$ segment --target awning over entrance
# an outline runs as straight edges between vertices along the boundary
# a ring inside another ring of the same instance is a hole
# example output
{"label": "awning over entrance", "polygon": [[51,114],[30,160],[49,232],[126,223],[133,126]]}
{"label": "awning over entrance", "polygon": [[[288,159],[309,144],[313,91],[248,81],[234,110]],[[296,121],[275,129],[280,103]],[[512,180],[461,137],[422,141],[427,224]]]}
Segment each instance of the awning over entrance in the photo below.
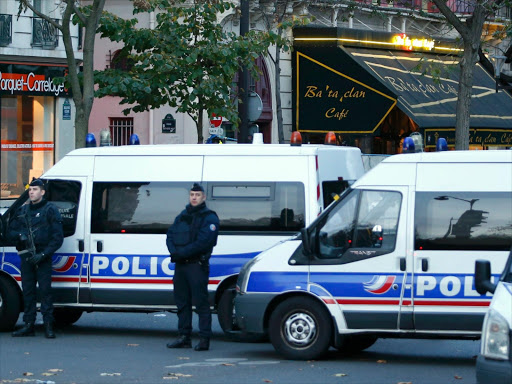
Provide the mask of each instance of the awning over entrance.
{"label": "awning over entrance", "polygon": [[[373,76],[377,78],[396,95],[399,108],[422,128],[439,127],[455,127],[455,122],[458,86],[460,75],[460,69],[458,65],[459,58],[432,54],[357,48],[344,48]],[[487,71],[477,64],[474,71],[473,86],[473,96],[471,104],[470,126],[476,128],[512,128],[512,98],[509,93],[502,91],[496,93],[495,81]],[[438,71],[438,79],[432,78],[431,71]]]}
{"label": "awning over entrance", "polygon": [[[351,47],[300,44],[295,46],[294,59],[294,74],[295,126],[297,130],[305,132],[328,132],[370,134],[376,131],[392,109],[396,105],[422,129],[431,128],[455,128],[457,96],[460,70],[457,57],[444,56],[423,52],[394,51]],[[475,69],[470,124],[471,129],[482,128],[500,129],[512,128],[512,96],[505,91],[496,92],[494,79],[478,64]],[[430,70],[439,71],[436,80],[431,74]]]}

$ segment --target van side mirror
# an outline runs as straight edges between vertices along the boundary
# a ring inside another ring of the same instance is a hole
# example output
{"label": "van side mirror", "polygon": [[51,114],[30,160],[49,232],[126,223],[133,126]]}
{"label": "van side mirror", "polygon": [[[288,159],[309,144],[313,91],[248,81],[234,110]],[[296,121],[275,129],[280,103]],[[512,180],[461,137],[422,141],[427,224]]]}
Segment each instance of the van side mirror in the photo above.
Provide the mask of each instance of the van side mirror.
{"label": "van side mirror", "polygon": [[491,282],[491,269],[490,262],[486,260],[476,260],[475,265],[475,286],[478,293],[482,295],[488,292],[495,293],[496,285]]}
{"label": "van side mirror", "polygon": [[311,249],[309,233],[308,234],[307,228],[301,228],[300,232],[301,234],[303,248],[304,252],[306,255],[310,255],[311,253]]}

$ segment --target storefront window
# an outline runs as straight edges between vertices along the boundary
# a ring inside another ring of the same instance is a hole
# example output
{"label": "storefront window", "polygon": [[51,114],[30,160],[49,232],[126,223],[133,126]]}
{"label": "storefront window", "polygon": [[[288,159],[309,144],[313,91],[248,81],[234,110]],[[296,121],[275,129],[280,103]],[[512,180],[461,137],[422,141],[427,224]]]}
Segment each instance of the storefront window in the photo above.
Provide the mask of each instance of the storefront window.
{"label": "storefront window", "polygon": [[19,95],[7,96],[3,95],[0,99],[1,113],[1,198],[18,197],[25,189],[25,185],[31,181],[32,177],[39,177],[54,164],[54,97],[46,96],[35,96]]}

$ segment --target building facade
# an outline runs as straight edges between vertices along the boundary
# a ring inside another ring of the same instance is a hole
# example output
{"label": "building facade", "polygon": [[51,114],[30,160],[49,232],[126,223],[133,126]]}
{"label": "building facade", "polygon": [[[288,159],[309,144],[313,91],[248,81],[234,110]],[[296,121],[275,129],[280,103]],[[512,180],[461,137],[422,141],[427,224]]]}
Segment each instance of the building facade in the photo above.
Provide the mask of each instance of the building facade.
{"label": "building facade", "polygon": [[[27,183],[34,177],[38,177],[47,170],[68,152],[74,148],[74,104],[70,94],[64,85],[54,82],[55,78],[64,77],[67,72],[66,56],[62,39],[57,29],[43,19],[34,16],[30,10],[17,17],[19,3],[14,0],[2,0],[0,4],[0,122],[1,135],[0,172],[2,198],[15,197],[23,192]],[[60,21],[62,8],[45,1],[34,1],[35,6],[42,12],[50,14],[52,18]],[[72,25],[74,47],[78,57],[82,58],[79,52],[79,29]]]}
{"label": "building facade", "polygon": [[[350,7],[340,3],[331,5],[312,3],[292,2],[281,8],[280,2],[250,1],[250,29],[264,30],[275,15],[309,17],[314,21],[305,27],[289,32],[295,48],[292,52],[281,52],[279,70],[275,66],[276,58],[275,48],[269,49],[269,56],[258,59],[262,74],[259,79],[251,79],[250,91],[257,93],[262,102],[263,113],[252,123],[250,132],[262,131],[265,143],[278,143],[278,119],[276,97],[279,92],[284,137],[287,142],[293,130],[301,131],[306,142],[323,142],[324,132],[328,128],[338,133],[339,143],[358,146],[366,153],[396,153],[400,151],[402,137],[416,131],[422,134],[428,148],[435,147],[434,139],[442,135],[447,137],[450,145],[454,142],[453,115],[451,121],[425,123],[425,119],[418,123],[418,117],[406,113],[405,99],[394,93],[376,79],[368,80],[388,96],[391,103],[385,114],[370,125],[363,118],[365,114],[352,115],[360,128],[343,128],[347,120],[342,108],[336,118],[322,119],[317,117],[316,105],[323,109],[323,102],[312,100],[308,103],[300,103],[297,97],[301,82],[322,73],[324,59],[336,61],[338,66],[352,65],[364,67],[367,63],[358,62],[352,53],[341,57],[337,49],[326,49],[326,43],[305,42],[304,37],[328,37],[355,39],[357,43],[334,44],[356,49],[367,36],[377,35],[381,43],[400,36],[405,40],[412,38],[416,41],[437,41],[436,49],[444,45],[455,46],[453,42],[459,37],[457,32],[448,26],[432,2],[417,0],[411,2],[395,1],[377,6],[373,0],[362,0],[359,7]],[[137,133],[142,144],[179,143],[195,143],[197,139],[194,124],[190,118],[168,107],[124,116],[118,98],[108,97],[95,101],[89,129],[98,137],[101,130],[110,130],[114,146],[126,144],[131,133]],[[477,105],[483,91],[487,93],[495,107],[508,107],[507,94],[490,95],[492,86],[492,68],[480,65],[478,78],[488,77],[482,92],[482,84],[475,84]],[[115,58],[120,46],[97,37],[95,68],[101,69],[115,64]],[[506,50],[510,42],[496,39],[492,33],[503,27],[504,23],[491,20],[486,26],[483,37],[486,52],[491,54]],[[472,134],[472,145],[477,149],[487,139],[486,128],[508,129],[508,119],[499,115],[495,125],[477,121]],[[107,1],[106,9],[122,17],[132,18],[132,4],[120,0]],[[219,21],[227,31],[239,33],[240,20],[238,12],[223,14]],[[313,59],[319,62],[301,73],[306,77],[298,79],[297,63],[309,55],[304,52],[324,51]],[[470,2],[449,2],[450,7],[461,16],[472,14]],[[154,25],[154,14],[139,14],[139,27],[150,28]],[[456,65],[456,48],[451,52],[436,51],[455,69]],[[223,135],[236,139],[237,133],[229,122],[222,121]],[[498,147],[506,147],[507,135],[503,136],[501,131],[493,133],[491,141],[504,140]],[[456,76],[447,80],[451,86],[451,106],[456,98]],[[510,19],[510,8],[502,8],[496,20]],[[403,45],[388,50],[421,52],[423,49],[409,49]],[[205,121],[203,136],[208,137],[209,121]],[[333,127],[326,123],[337,119],[339,124]],[[328,66],[327,74],[340,71]],[[510,65],[506,64],[502,71],[510,73]],[[277,92],[276,75],[278,71],[279,87]],[[167,118],[172,118],[172,128],[167,123]],[[440,105],[446,104],[446,100],[438,100]],[[324,36],[313,31],[323,30]],[[382,50],[383,46],[368,47]],[[433,110],[433,114],[446,112]],[[308,126],[299,124],[306,121]],[[360,81],[367,81],[367,76]]]}

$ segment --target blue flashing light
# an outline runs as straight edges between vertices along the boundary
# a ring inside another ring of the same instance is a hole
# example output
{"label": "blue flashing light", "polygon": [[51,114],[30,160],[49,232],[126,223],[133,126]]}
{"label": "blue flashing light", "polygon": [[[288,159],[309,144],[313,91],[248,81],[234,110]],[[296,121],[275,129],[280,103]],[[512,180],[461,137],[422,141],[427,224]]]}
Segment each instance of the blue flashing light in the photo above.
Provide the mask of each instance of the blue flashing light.
{"label": "blue flashing light", "polygon": [[436,147],[436,151],[447,151],[448,149],[448,147],[447,142],[445,138],[440,138],[437,140]]}
{"label": "blue flashing light", "polygon": [[137,134],[133,134],[130,136],[129,145],[140,145],[140,141],[138,136]]}
{"label": "blue flashing light", "polygon": [[403,142],[402,153],[415,153],[415,144],[413,138],[409,137],[405,137]]}
{"label": "blue flashing light", "polygon": [[97,145],[95,137],[93,133],[88,133],[86,136],[85,143],[85,147],[96,147]]}

